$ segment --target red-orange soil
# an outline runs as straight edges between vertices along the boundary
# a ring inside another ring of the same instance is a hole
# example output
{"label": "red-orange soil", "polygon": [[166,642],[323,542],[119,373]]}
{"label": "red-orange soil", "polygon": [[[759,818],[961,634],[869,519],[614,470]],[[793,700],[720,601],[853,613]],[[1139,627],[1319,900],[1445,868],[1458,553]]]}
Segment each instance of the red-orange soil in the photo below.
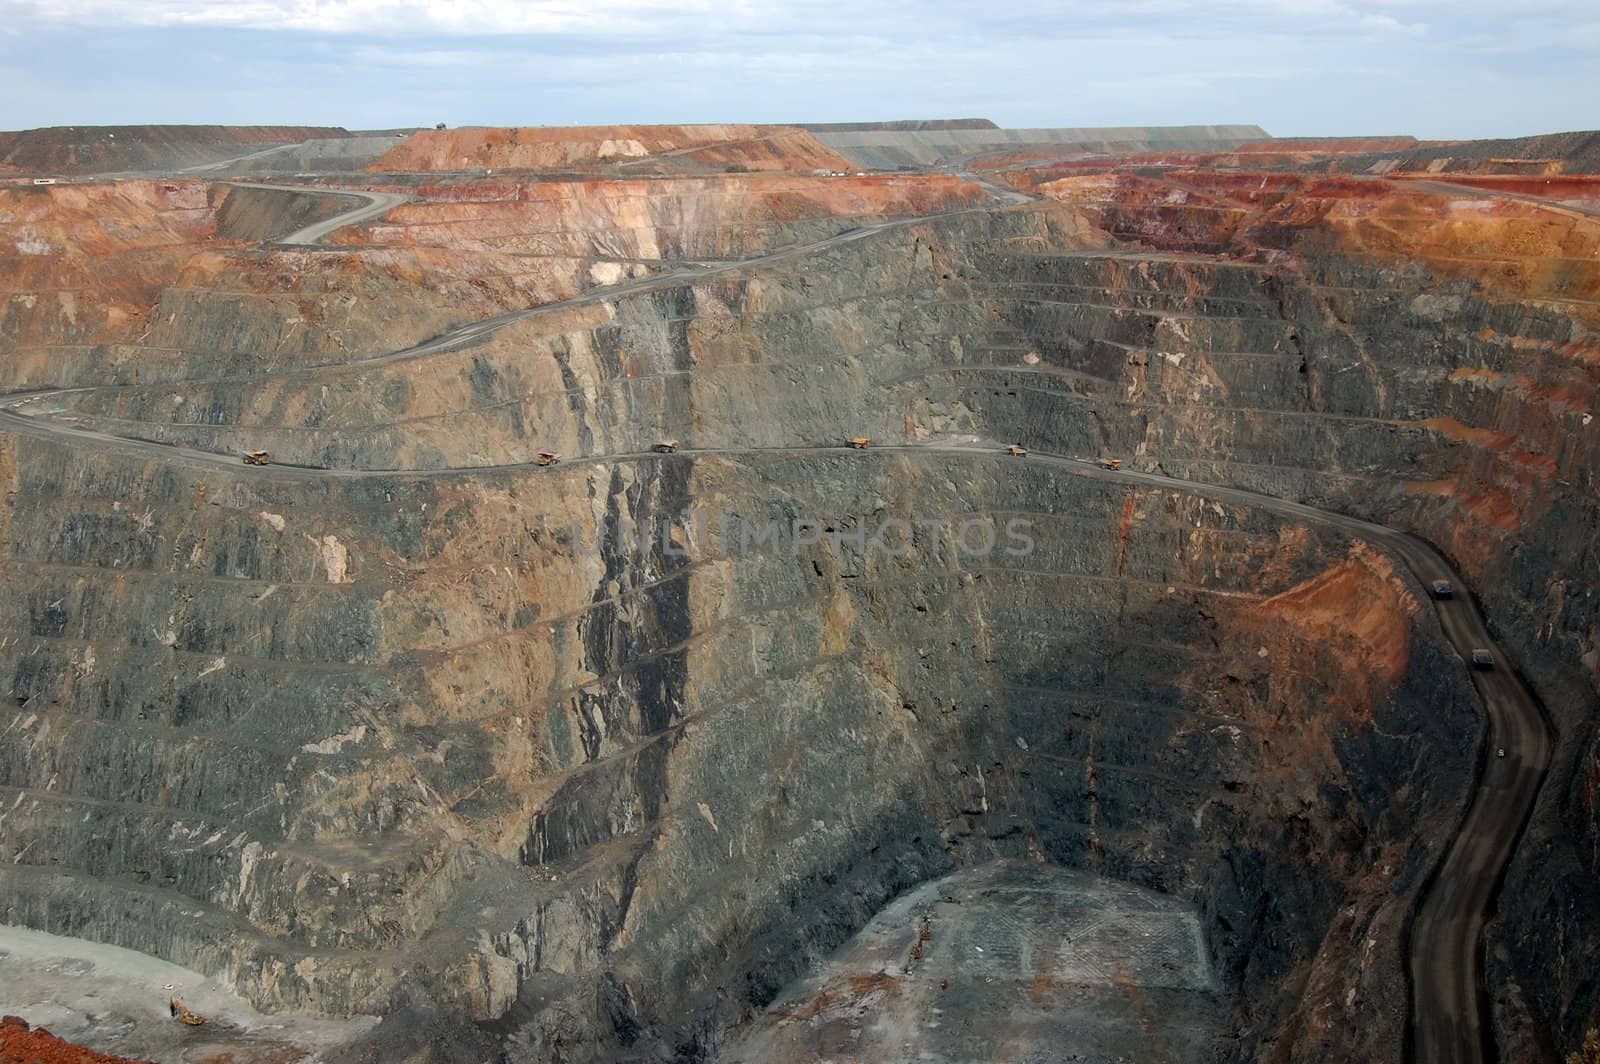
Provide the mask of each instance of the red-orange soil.
{"label": "red-orange soil", "polygon": [[0,1064],[147,1064],[130,1058],[98,1053],[59,1039],[43,1027],[32,1027],[22,1018],[7,1015],[0,1023]]}

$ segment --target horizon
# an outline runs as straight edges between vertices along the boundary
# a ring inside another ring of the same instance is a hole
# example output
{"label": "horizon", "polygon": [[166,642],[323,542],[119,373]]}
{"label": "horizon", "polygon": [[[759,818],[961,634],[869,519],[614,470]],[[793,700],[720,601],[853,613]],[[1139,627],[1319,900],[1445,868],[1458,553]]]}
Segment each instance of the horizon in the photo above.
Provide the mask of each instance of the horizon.
{"label": "horizon", "polygon": [[[1526,139],[1600,132],[1600,121],[1589,127],[1543,129],[1481,137],[1428,137],[1409,132],[1382,131],[1359,133],[1318,134],[1275,134],[1258,122],[1156,123],[1134,127],[1117,125],[1057,126],[1015,126],[995,121],[998,130],[1116,129],[1129,128],[1163,129],[1252,126],[1262,129],[1267,140],[1290,142],[1300,140],[1314,141],[1411,139],[1422,145]],[[167,128],[272,128],[340,130],[352,135],[433,131],[434,124],[410,124],[381,127],[319,122],[285,120],[256,122],[186,121],[166,122],[69,122],[1,129],[0,134],[21,134],[51,130]],[[823,123],[810,119],[766,121],[750,121],[730,119],[709,119],[683,122],[622,120],[573,123],[444,123],[447,130],[504,129],[593,129],[746,125],[769,127],[801,127]],[[887,125],[908,122],[937,122],[951,119],[867,119],[828,120]]]}

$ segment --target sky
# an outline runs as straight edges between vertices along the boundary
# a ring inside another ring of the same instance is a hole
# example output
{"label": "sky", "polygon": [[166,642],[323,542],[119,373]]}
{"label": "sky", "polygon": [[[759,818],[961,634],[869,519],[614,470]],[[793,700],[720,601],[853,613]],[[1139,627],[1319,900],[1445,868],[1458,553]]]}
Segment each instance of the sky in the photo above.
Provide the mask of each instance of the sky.
{"label": "sky", "polygon": [[1425,138],[1497,137],[1600,127],[1600,2],[1593,0],[1039,0],[69,0],[0,0],[0,130],[74,124],[178,123],[336,125],[352,129],[477,125],[831,121],[982,116],[1008,127],[1257,123],[1276,136],[1410,134]]}

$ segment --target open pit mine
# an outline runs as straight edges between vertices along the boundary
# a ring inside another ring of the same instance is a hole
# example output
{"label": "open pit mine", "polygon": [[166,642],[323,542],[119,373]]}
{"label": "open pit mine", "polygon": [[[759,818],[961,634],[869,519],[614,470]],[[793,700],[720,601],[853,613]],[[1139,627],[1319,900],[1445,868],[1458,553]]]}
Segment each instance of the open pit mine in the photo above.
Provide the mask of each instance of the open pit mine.
{"label": "open pit mine", "polygon": [[0,1060],[440,1062],[1561,1061],[1600,1040],[1600,293],[1600,133],[1482,142],[1273,139],[1256,126],[1009,130],[978,122],[351,131],[292,127],[85,127],[0,134],[0,1004]]}

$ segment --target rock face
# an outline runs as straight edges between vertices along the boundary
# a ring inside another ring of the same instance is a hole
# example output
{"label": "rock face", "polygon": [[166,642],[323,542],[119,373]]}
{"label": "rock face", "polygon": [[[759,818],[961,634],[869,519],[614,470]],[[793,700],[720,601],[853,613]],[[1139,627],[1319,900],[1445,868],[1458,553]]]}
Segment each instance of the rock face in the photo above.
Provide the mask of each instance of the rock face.
{"label": "rock face", "polygon": [[[280,192],[183,180],[0,189],[0,301],[0,351],[7,388],[44,387],[137,378],[138,372],[152,373],[160,357],[147,346],[153,333],[175,320],[176,308],[161,306],[166,291],[190,261],[208,254],[249,256],[238,250],[244,245],[347,209],[347,199],[310,193]],[[183,364],[185,352],[170,352],[167,360]]]}
{"label": "rock face", "polygon": [[[1421,145],[1402,152],[1396,162],[1400,169],[1455,173],[1493,173],[1526,174],[1600,173],[1600,131],[1576,131],[1518,138]],[[1349,168],[1371,165],[1376,161],[1354,153],[1343,166]]]}
{"label": "rock face", "polygon": [[121,171],[147,171],[170,172],[186,166],[200,166],[282,145],[289,145],[313,139],[343,139],[351,134],[336,127],[224,126],[171,126],[108,126],[52,127],[15,132],[0,132],[0,169],[39,174],[91,174]]}
{"label": "rock face", "polygon": [[1147,151],[1221,151],[1268,136],[1258,125],[1225,126],[1104,127],[1026,129],[914,124],[910,129],[898,124],[870,124],[863,128],[840,129],[824,127],[816,134],[823,144],[850,159],[857,166],[879,169],[916,169],[964,164],[996,156],[1022,156],[1053,157],[1111,153],[1124,154]]}
{"label": "rock face", "polygon": [[766,174],[713,178],[582,181],[423,186],[427,200],[392,211],[382,222],[337,238],[349,243],[447,248],[452,250],[619,260],[740,259],[828,235],[869,220],[935,213],[985,203],[989,195],[977,183],[952,176],[814,178]]}
{"label": "rock face", "polygon": [[[1500,1020],[1529,1039],[1548,1023],[1570,1048],[1595,1021],[1596,988],[1586,975],[1548,979],[1547,958],[1597,934],[1594,862],[1597,688],[1600,684],[1600,602],[1595,598],[1600,522],[1594,487],[1600,460],[1594,303],[1600,284],[1594,253],[1600,224],[1591,214],[1478,189],[1279,177],[1209,179],[1180,173],[1163,182],[1083,177],[1043,187],[1069,202],[1082,202],[1112,231],[1157,248],[1222,253],[1233,276],[1253,280],[1259,312],[1235,302],[1217,310],[1198,301],[1159,304],[1182,313],[1188,339],[1174,333],[1171,316],[1087,310],[1106,333],[1044,322],[1066,308],[1029,311],[1033,339],[1064,336],[1053,359],[1076,371],[1096,357],[1095,381],[1072,387],[1107,420],[1137,426],[1124,442],[1176,474],[1319,500],[1417,532],[1446,548],[1479,589],[1499,632],[1543,696],[1562,741],[1537,815],[1508,882],[1492,953],[1531,1011]],[[1262,329],[1248,349],[1281,353],[1276,360],[1216,354],[1215,330],[1259,314]],[[1077,340],[1085,331],[1106,336],[1103,345]],[[1208,280],[1190,290],[1216,292]]]}
{"label": "rock face", "polygon": [[[403,208],[391,220],[343,239],[357,242],[338,251],[239,246],[268,227],[283,233],[326,209],[329,197],[303,194],[298,216],[288,215],[282,192],[194,182],[130,182],[109,186],[0,190],[15,205],[0,256],[8,301],[0,306],[7,386],[33,388],[229,379],[309,366],[343,363],[399,349],[484,318],[577,296],[594,288],[682,265],[684,259],[745,257],[823,238],[866,220],[962,207],[982,200],[981,187],[957,178],[797,180],[765,176],[704,180],[423,187],[428,202]],[[166,390],[158,398],[179,421],[214,418],[193,400]]]}
{"label": "rock face", "polygon": [[545,127],[501,129],[473,128],[419,131],[374,162],[370,168],[379,171],[510,169],[569,170],[621,164],[643,164],[648,168],[665,167],[667,172],[701,169],[793,170],[803,172],[850,169],[850,164],[808,132],[797,127],[717,124],[682,126]]}
{"label": "rock face", "polygon": [[169,282],[182,258],[215,237],[216,217],[206,185],[192,180],[84,186],[16,187],[0,189],[6,239],[0,242],[0,281],[5,299],[0,315],[0,337],[4,337],[8,385],[25,381],[18,368],[33,350],[133,340],[143,331],[146,316],[162,285]]}
{"label": "rock face", "polygon": [[[0,422],[0,670],[13,698],[0,765],[0,920],[145,950],[227,980],[261,1007],[387,1015],[364,1049],[403,1057],[421,1029],[495,1041],[517,1060],[711,1059],[730,1025],[748,1018],[897,894],[959,868],[1003,857],[1064,865],[1172,894],[1201,914],[1235,1059],[1399,1059],[1405,1032],[1402,930],[1470,790],[1481,720],[1464,672],[1404,569],[1374,546],[1267,511],[1095,475],[1081,464],[1001,453],[1008,441],[1316,503],[1416,530],[1452,553],[1557,718],[1564,749],[1511,879],[1493,942],[1508,1039],[1548,1026],[1566,1046],[1596,1006],[1581,962],[1592,927],[1596,551],[1592,219],[1489,193],[1292,175],[1045,173],[1010,176],[1043,200],[977,210],[977,185],[948,177],[885,183],[738,177],[709,182],[517,184],[507,197],[449,185],[329,250],[254,250],[220,240],[214,200],[189,192],[182,255],[134,256],[122,319],[19,312],[1,371],[7,387],[74,386]],[[494,313],[507,322],[453,343],[401,350]],[[244,467],[231,456],[258,446],[308,469]],[[149,208],[127,246],[166,246]]]}

